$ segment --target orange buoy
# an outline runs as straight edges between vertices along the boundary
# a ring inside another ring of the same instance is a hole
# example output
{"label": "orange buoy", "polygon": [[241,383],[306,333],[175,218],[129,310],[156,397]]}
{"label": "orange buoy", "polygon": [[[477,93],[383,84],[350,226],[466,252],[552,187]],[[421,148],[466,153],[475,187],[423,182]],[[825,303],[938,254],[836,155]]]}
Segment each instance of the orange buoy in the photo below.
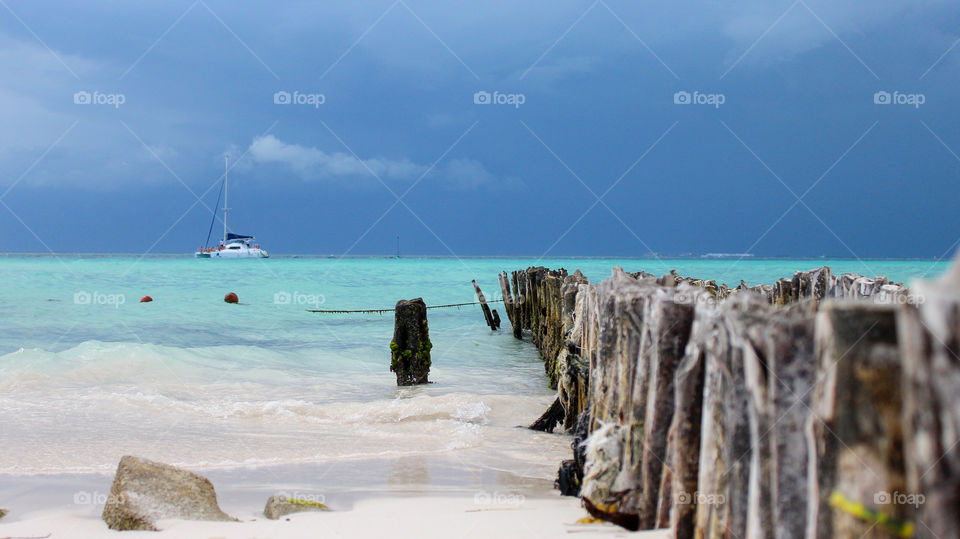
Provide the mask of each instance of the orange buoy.
{"label": "orange buoy", "polygon": [[144,295],[140,300],[141,303],[152,302],[153,300],[154,299],[150,296],[148,295]]}
{"label": "orange buoy", "polygon": [[232,303],[234,304],[238,303],[238,297],[235,293],[231,292],[227,293],[224,297],[224,301],[228,303]]}

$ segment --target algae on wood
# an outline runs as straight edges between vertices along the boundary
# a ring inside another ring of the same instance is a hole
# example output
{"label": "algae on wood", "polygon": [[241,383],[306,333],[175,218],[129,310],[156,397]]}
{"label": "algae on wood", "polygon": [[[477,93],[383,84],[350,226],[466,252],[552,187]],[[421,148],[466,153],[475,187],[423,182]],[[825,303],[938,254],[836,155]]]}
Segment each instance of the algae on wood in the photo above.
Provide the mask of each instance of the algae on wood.
{"label": "algae on wood", "polygon": [[395,309],[395,329],[393,339],[390,344],[391,356],[391,371],[396,373],[398,386],[422,384],[428,383],[429,372],[431,365],[431,354],[432,344],[429,337],[429,331],[427,319],[427,308],[421,297],[411,300],[401,300],[397,302]]}

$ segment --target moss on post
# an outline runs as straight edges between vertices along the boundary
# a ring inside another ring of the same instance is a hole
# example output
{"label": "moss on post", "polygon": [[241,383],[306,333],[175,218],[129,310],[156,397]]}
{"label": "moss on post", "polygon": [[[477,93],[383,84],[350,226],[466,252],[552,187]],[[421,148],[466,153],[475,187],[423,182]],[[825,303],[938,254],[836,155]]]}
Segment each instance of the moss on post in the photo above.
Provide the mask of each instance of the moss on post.
{"label": "moss on post", "polygon": [[395,331],[393,339],[390,344],[391,356],[391,371],[396,373],[398,386],[414,385],[428,383],[428,378],[431,361],[430,353],[432,349],[427,321],[426,306],[421,297],[411,300],[402,300],[397,302],[395,312]]}

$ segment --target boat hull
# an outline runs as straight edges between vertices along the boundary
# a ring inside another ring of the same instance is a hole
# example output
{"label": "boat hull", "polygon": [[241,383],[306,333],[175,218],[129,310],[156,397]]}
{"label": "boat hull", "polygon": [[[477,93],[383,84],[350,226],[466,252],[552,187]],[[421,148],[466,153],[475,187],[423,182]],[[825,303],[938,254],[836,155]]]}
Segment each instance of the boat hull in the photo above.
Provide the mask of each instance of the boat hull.
{"label": "boat hull", "polygon": [[257,248],[236,250],[226,249],[209,252],[199,252],[195,253],[195,258],[224,259],[237,259],[260,258],[269,258],[269,254],[264,250]]}

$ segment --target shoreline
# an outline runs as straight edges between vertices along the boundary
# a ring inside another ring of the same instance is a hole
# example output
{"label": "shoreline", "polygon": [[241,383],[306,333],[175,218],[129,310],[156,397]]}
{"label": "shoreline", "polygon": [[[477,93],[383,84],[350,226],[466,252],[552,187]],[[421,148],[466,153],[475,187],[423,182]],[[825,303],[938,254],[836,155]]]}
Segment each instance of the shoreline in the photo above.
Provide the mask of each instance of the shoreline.
{"label": "shoreline", "polygon": [[69,537],[79,539],[116,534],[125,537],[195,538],[200,537],[234,538],[265,537],[317,537],[319,533],[334,537],[376,536],[446,538],[458,533],[468,537],[484,537],[502,535],[507,529],[529,538],[550,538],[574,533],[578,537],[631,537],[657,539],[669,537],[669,530],[636,533],[605,523],[577,523],[578,519],[587,516],[576,499],[558,497],[553,498],[531,499],[521,508],[492,508],[488,510],[475,510],[472,498],[445,496],[411,496],[369,497],[358,500],[350,509],[323,513],[298,513],[273,522],[263,517],[241,518],[242,522],[227,522],[160,520],[161,531],[110,531],[97,514],[79,514],[75,512],[51,511],[34,513],[24,520],[0,525],[0,534],[18,537]]}
{"label": "shoreline", "polygon": [[[6,475],[0,485],[0,499],[14,510],[0,522],[0,536],[7,537],[94,537],[122,533],[122,537],[315,537],[318,528],[335,536],[368,536],[388,534],[393,537],[449,537],[452,530],[470,530],[477,536],[488,536],[508,530],[522,530],[526,537],[553,537],[571,532],[584,537],[637,537],[632,533],[607,523],[577,524],[577,520],[588,516],[577,498],[563,497],[553,488],[552,479],[520,476],[492,468],[458,469],[458,459],[421,459],[403,458],[312,464],[302,464],[206,471],[202,474],[214,483],[221,508],[241,522],[161,521],[161,532],[112,532],[100,518],[114,473],[97,473],[15,476]],[[279,493],[319,501],[332,507],[332,512],[295,514],[274,522],[263,517],[263,506],[268,496]],[[323,492],[308,486],[316,484],[337,485]],[[666,537],[663,530],[639,537]]]}

